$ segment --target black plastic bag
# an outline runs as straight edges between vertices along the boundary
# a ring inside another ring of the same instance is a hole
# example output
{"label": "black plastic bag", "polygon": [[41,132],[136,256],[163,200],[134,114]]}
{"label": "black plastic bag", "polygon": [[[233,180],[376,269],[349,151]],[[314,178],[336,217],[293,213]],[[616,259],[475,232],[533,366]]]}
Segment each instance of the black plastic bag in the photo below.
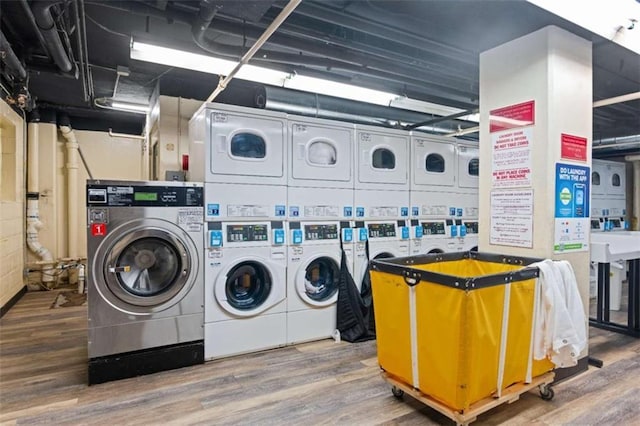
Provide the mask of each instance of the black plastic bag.
{"label": "black plastic bag", "polygon": [[[347,257],[343,247],[341,239],[341,258],[339,288],[337,304],[337,327],[340,333],[341,339],[350,342],[360,342],[375,339],[375,320],[374,316],[372,292],[369,274],[369,263],[363,278],[361,290],[359,290],[347,265]],[[365,245],[366,249],[367,260],[369,260],[368,240]]]}

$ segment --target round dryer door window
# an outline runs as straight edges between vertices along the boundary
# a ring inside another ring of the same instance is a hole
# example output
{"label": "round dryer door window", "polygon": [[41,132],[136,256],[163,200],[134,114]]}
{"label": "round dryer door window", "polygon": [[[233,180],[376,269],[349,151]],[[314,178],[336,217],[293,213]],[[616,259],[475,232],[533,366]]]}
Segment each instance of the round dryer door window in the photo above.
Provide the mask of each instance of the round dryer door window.
{"label": "round dryer door window", "polygon": [[227,275],[225,290],[227,301],[233,308],[244,311],[256,309],[266,302],[271,292],[272,286],[272,278],[267,268],[263,265],[254,261],[246,261],[238,264],[231,269]]}
{"label": "round dryer door window", "polygon": [[158,306],[174,300],[190,281],[192,264],[188,249],[183,240],[171,232],[157,229],[139,229],[125,234],[109,251],[106,261],[103,265],[106,284],[111,293],[121,300],[133,306],[148,307]]}
{"label": "round dryer door window", "polygon": [[340,270],[339,266],[334,259],[327,257],[319,257],[309,263],[305,270],[304,281],[304,288],[305,294],[312,302],[324,302],[331,298],[337,293],[340,279]]}

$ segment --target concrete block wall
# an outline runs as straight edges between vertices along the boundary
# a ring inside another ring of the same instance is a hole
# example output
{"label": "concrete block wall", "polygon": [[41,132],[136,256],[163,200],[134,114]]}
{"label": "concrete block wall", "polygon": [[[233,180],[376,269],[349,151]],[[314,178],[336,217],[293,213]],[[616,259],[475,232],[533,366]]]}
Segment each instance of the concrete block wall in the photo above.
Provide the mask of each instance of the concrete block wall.
{"label": "concrete block wall", "polygon": [[24,123],[22,117],[10,108],[4,101],[0,101],[0,149],[2,154],[0,164],[0,306],[4,306],[24,287],[23,276],[25,246],[24,235],[25,212],[24,175]]}

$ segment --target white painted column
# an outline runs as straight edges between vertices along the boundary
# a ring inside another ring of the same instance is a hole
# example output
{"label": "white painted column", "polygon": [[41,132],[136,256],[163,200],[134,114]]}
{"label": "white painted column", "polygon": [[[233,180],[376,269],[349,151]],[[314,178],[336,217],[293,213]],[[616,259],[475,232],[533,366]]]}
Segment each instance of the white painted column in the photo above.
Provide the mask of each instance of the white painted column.
{"label": "white painted column", "polygon": [[[589,294],[589,217],[576,220],[569,218],[569,239],[559,247],[559,238],[556,232],[556,199],[560,198],[566,202],[573,215],[579,215],[582,209],[575,199],[589,201],[580,185],[590,186],[589,173],[585,181],[575,180],[570,186],[570,191],[560,197],[556,195],[557,163],[578,166],[570,171],[578,173],[591,166],[592,117],[592,47],[590,42],[556,27],[550,26],[485,52],[480,55],[480,203],[480,224],[479,251],[570,261],[576,273],[584,306],[588,310]],[[494,128],[490,130],[490,115],[494,118]],[[500,130],[499,126],[513,128]],[[581,231],[582,222],[587,228]],[[576,243],[581,238],[584,244]]]}

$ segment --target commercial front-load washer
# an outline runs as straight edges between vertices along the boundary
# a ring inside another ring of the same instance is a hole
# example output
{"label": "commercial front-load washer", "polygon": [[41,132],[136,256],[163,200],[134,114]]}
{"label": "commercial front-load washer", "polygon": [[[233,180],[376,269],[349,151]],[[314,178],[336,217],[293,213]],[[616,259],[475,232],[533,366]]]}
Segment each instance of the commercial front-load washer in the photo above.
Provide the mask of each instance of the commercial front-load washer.
{"label": "commercial front-load washer", "polygon": [[257,221],[253,222],[208,222],[206,235],[205,286],[205,356],[206,360],[282,346],[286,344],[286,257],[285,232],[282,221]]}
{"label": "commercial front-load washer", "polygon": [[347,261],[347,266],[352,272],[353,256],[353,231],[348,221],[303,222],[289,221],[289,233],[287,291],[287,343],[291,344],[333,337],[336,329],[338,287],[340,280],[341,253],[340,244],[341,234]]}
{"label": "commercial front-load washer", "polygon": [[356,171],[354,187],[354,196],[355,216],[356,220],[371,220],[408,219],[409,215],[409,133],[402,131],[370,126],[356,125],[355,149],[356,163]]}
{"label": "commercial front-load washer", "polygon": [[203,276],[202,272],[203,206],[202,184],[186,182],[137,182],[92,180],[87,182],[88,324],[89,385],[97,383],[195,364],[203,362],[204,351],[203,336]]}
{"label": "commercial front-load washer", "polygon": [[446,253],[464,251],[463,238],[451,236],[451,229],[456,229],[458,225],[454,225],[454,219],[424,219],[420,222],[423,228],[422,247],[422,254]]}
{"label": "commercial front-load washer", "polygon": [[[363,279],[368,267],[369,261],[376,259],[390,258],[395,257],[405,257],[411,254],[411,243],[410,239],[411,229],[407,220],[379,220],[375,221],[356,222],[356,228],[354,233],[354,237],[356,242],[354,256],[354,269],[353,276],[357,285],[361,285]],[[367,243],[368,245],[368,258],[367,255]]]}
{"label": "commercial front-load washer", "polygon": [[353,215],[354,160],[353,155],[354,124],[290,115],[287,120],[288,124],[289,151],[288,192],[289,219],[302,221],[333,220],[349,220]]}

